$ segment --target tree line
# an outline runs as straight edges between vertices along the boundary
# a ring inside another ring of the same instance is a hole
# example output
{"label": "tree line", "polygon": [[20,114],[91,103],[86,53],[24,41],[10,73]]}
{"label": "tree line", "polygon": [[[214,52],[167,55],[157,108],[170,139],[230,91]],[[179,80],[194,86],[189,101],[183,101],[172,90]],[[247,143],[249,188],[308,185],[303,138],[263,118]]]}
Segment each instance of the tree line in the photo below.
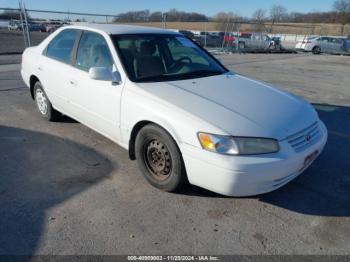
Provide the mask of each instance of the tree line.
{"label": "tree line", "polygon": [[209,17],[203,14],[198,13],[194,12],[187,12],[178,10],[174,8],[166,12],[162,12],[158,11],[154,12],[150,12],[149,10],[133,11],[126,12],[124,13],[118,14],[114,20],[114,22],[161,22],[165,20],[169,22],[200,22],[209,21],[210,19]]}
{"label": "tree line", "polygon": [[[343,25],[343,27],[350,22],[350,0],[336,0],[333,5],[333,10],[326,12],[311,12],[307,13],[293,12],[288,12],[287,8],[281,5],[274,5],[268,10],[260,8],[256,10],[253,13],[251,17],[242,17],[233,12],[221,12],[212,17],[209,17],[203,14],[195,12],[187,12],[178,10],[174,8],[166,12],[159,12],[161,11],[151,12],[148,10],[132,11],[118,14],[114,20],[114,22],[160,22],[164,21],[171,22],[203,22],[210,21],[222,23],[233,22],[248,22],[260,24],[268,23],[272,24],[284,22],[301,23],[337,23]],[[14,11],[7,11],[0,13],[0,19],[19,19],[19,13]]]}
{"label": "tree line", "polygon": [[176,9],[172,9],[166,12],[151,12],[148,10],[134,11],[118,14],[114,22],[160,22],[164,19],[169,22],[200,22],[211,21],[215,22],[232,21],[257,22],[258,23],[268,22],[273,24],[276,23],[286,22],[303,23],[332,23],[345,24],[350,23],[350,0],[336,0],[333,5],[333,10],[326,12],[311,12],[307,13],[293,12],[288,12],[287,8],[281,5],[274,5],[268,10],[260,8],[256,10],[253,13],[251,17],[242,17],[233,12],[221,12],[212,17],[209,17],[201,13],[180,11]]}

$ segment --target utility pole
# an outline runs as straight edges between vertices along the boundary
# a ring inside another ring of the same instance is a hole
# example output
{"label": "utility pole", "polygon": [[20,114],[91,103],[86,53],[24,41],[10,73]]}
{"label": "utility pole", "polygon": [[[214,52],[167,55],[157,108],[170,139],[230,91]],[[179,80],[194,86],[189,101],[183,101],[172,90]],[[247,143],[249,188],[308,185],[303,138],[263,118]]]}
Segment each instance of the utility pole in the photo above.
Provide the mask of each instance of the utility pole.
{"label": "utility pole", "polygon": [[240,30],[240,23],[237,23],[237,31],[236,29],[237,36],[235,40],[236,46],[236,52],[239,52],[239,44]]}
{"label": "utility pole", "polygon": [[162,13],[162,26],[165,30],[166,26],[166,14],[164,13]]}
{"label": "utility pole", "polygon": [[207,24],[205,21],[204,28],[205,33],[204,38],[204,46],[206,49],[207,43]]}
{"label": "utility pole", "polygon": [[24,21],[22,11],[21,3],[19,0],[19,6],[20,22],[20,26],[22,29],[24,41],[24,46],[27,47],[28,47],[27,39],[24,26]]}
{"label": "utility pole", "polygon": [[22,2],[24,17],[26,25],[26,29],[28,44],[29,48],[31,45],[31,40],[30,36],[29,29],[28,17],[26,9],[25,4]]}
{"label": "utility pole", "polygon": [[19,0],[19,8],[21,23],[21,25],[23,33],[25,47],[29,47],[31,46],[31,42],[29,30],[28,16],[26,10],[26,8],[22,0]]}

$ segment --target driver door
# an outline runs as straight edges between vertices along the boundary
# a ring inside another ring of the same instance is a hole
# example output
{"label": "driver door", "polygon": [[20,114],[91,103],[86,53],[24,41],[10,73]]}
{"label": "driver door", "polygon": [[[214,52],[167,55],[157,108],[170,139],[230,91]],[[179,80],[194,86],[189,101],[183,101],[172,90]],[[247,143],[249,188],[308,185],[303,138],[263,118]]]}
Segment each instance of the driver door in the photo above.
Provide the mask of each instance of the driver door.
{"label": "driver door", "polygon": [[123,84],[113,84],[112,81],[104,81],[91,79],[89,75],[89,69],[93,67],[105,67],[112,71],[116,71],[116,67],[108,45],[104,37],[98,33],[88,31],[84,31],[81,37],[77,51],[76,60],[73,64],[71,77],[69,81],[71,94],[69,103],[71,103],[74,110],[74,115],[82,122],[93,129],[116,141],[120,141],[120,107]]}

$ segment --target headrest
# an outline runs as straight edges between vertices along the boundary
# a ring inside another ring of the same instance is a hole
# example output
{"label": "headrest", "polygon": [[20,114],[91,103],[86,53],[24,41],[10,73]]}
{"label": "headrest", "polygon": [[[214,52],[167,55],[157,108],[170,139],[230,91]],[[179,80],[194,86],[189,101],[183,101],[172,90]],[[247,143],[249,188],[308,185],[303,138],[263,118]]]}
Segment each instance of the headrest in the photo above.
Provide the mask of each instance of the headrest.
{"label": "headrest", "polygon": [[153,55],[156,51],[156,46],[154,42],[152,41],[143,41],[140,46],[140,53],[143,55]]}

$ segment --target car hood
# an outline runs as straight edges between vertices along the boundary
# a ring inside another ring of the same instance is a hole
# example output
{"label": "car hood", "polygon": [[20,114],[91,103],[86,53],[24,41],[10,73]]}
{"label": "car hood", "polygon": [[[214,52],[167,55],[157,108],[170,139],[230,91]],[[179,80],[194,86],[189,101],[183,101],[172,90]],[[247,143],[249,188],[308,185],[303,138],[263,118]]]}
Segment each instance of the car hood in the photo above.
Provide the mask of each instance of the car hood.
{"label": "car hood", "polygon": [[[291,94],[237,74],[230,73],[221,75],[195,79],[177,81],[139,84],[142,89],[150,94],[187,112],[211,124],[229,134],[237,136],[265,137],[279,139],[283,139],[289,135],[295,133],[317,121],[318,117],[316,112],[310,104]],[[197,130],[205,132],[207,130]]]}

